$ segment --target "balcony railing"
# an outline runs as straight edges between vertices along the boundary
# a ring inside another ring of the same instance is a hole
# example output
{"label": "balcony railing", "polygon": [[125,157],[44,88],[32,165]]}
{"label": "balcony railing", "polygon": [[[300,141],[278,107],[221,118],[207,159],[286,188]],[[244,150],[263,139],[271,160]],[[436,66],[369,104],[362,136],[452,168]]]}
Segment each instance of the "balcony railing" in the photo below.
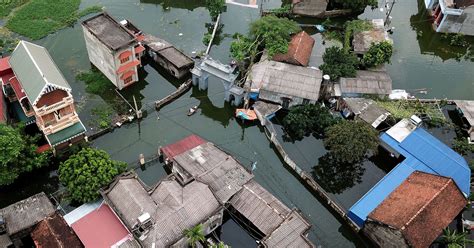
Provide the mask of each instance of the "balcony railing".
{"label": "balcony railing", "polygon": [[46,127],[42,125],[39,123],[37,124],[40,124],[40,129],[42,129],[43,133],[46,135],[52,134],[57,132],[70,126],[71,126],[79,121],[79,117],[76,113],[72,113],[67,116],[64,116],[58,121],[53,124]]}
{"label": "balcony railing", "polygon": [[44,106],[40,108],[36,108],[35,111],[37,114],[38,115],[45,115],[53,112],[57,110],[65,107],[74,103],[73,98],[72,96],[68,96],[64,98],[61,101],[48,106]]}

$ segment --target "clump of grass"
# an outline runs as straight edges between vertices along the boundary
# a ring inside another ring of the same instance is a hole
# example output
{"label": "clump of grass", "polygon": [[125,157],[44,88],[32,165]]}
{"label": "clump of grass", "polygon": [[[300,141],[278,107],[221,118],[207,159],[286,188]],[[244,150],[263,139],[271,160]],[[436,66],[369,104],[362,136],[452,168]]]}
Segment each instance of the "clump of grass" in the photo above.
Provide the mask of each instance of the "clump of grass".
{"label": "clump of grass", "polygon": [[30,0],[4,0],[0,1],[0,18],[2,18],[8,16],[12,10],[28,2]]}
{"label": "clump of grass", "polygon": [[114,90],[114,86],[110,80],[97,69],[96,70],[95,68],[90,71],[84,72],[80,72],[80,73],[76,75],[76,79],[82,81],[86,84],[86,92],[93,94],[99,95],[103,95],[106,91]]}
{"label": "clump of grass", "polygon": [[26,4],[16,10],[5,25],[12,31],[35,40],[45,37],[47,35],[65,27],[74,24],[81,16],[101,10],[96,6],[91,7],[79,12],[79,7],[81,0],[31,0]]}
{"label": "clump of grass", "polygon": [[106,105],[102,105],[97,107],[96,107],[91,110],[91,114],[96,118],[93,120],[93,124],[97,126],[101,129],[109,128],[110,124],[110,118],[111,116],[114,112],[112,108]]}

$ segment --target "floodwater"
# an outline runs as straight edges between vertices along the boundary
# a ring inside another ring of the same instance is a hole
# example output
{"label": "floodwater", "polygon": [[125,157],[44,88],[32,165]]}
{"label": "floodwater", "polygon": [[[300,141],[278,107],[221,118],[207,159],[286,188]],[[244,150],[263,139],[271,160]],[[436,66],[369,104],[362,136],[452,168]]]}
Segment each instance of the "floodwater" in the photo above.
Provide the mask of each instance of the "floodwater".
{"label": "floodwater", "polygon": [[[122,127],[95,140],[92,145],[110,153],[113,158],[133,164],[137,163],[139,155],[153,156],[159,147],[176,141],[194,133],[212,142],[232,154],[245,165],[249,167],[253,162],[257,161],[257,168],[254,173],[256,180],[288,206],[299,208],[313,226],[309,233],[310,240],[321,247],[364,247],[362,241],[355,235],[284,167],[281,160],[268,142],[262,129],[256,124],[239,122],[233,117],[234,109],[224,102],[223,85],[217,80],[211,78],[208,91],[200,91],[194,88],[177,100],[161,109],[159,113],[153,110],[152,103],[174,91],[178,83],[149,66],[145,66],[142,81],[123,93],[130,101],[134,95],[148,114],[143,120]],[[463,59],[457,60],[462,49],[451,48],[436,41],[437,35],[433,34],[419,13],[416,1],[398,1],[392,13],[392,26],[397,27],[393,37],[396,49],[392,62],[387,68],[393,79],[394,88],[410,89],[429,88],[427,97],[473,99],[474,77],[473,62]],[[82,7],[97,4],[103,5],[109,13],[118,19],[128,19],[144,31],[172,42],[188,54],[205,50],[201,40],[211,20],[208,11],[203,7],[205,0],[85,0]],[[91,119],[90,110],[96,107],[106,105],[123,105],[122,101],[108,93],[94,95],[86,93],[84,83],[75,80],[75,73],[90,69],[80,24],[65,29],[36,42],[47,48],[72,87],[81,119],[87,125]],[[225,63],[230,62],[229,49],[232,34],[236,32],[246,33],[249,22],[258,18],[259,10],[229,5],[221,19],[224,26],[218,45],[212,47],[211,56]],[[42,190],[51,193],[57,189],[57,180],[55,175],[47,171],[28,175],[17,184],[0,190],[0,208]],[[351,184],[343,184],[345,194],[336,194],[339,201],[348,205],[357,199],[353,196],[369,190],[367,184],[359,183],[383,176],[383,169],[369,165],[363,165],[364,170],[359,170],[360,178]],[[320,156],[326,152],[320,143],[302,141],[295,146],[301,157],[295,157],[297,161],[306,160],[306,169],[311,170],[311,164],[316,165]],[[240,239],[236,224],[232,222],[224,224],[222,237],[232,247],[254,247],[254,241],[248,237]],[[146,184],[154,184],[166,174],[161,165],[157,163],[137,172]],[[280,7],[282,0],[263,1],[264,8]],[[344,177],[326,178],[328,185],[340,185]],[[189,107],[199,105],[199,112],[191,117],[186,116]],[[363,16],[377,16],[382,13],[378,10],[367,10]],[[422,36],[416,34],[423,29]]]}

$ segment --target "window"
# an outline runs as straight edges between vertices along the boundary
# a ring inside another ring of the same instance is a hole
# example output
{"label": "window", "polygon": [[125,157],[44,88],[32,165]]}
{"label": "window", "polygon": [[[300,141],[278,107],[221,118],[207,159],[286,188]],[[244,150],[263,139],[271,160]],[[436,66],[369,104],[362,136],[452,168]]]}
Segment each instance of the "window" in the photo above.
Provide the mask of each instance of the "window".
{"label": "window", "polygon": [[120,60],[121,64],[125,63],[129,61],[129,56],[124,58],[123,58]]}
{"label": "window", "polygon": [[131,76],[128,77],[124,79],[124,84],[128,84],[132,82],[133,77]]}

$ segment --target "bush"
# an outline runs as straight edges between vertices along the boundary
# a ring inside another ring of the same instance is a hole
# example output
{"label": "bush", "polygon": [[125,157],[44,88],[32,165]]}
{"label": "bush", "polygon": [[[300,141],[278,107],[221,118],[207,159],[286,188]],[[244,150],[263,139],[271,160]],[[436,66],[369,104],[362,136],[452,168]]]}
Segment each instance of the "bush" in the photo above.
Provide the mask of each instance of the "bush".
{"label": "bush", "polygon": [[362,63],[366,68],[370,68],[390,62],[391,57],[393,52],[393,47],[391,43],[387,41],[384,41],[377,44],[372,44],[368,51],[365,53],[362,59]]}
{"label": "bush", "polygon": [[358,59],[354,54],[344,51],[344,49],[333,46],[326,49],[325,53],[323,55],[323,64],[319,68],[325,73],[323,74],[328,74],[331,78],[331,80],[336,80],[342,77],[356,77],[356,70],[358,66]]}
{"label": "bush", "polygon": [[85,148],[73,155],[64,162],[60,164],[59,171],[59,178],[61,183],[66,186],[70,194],[72,200],[82,203],[93,201],[99,197],[99,189],[109,184],[115,176],[126,170],[127,163],[111,160],[110,156],[105,151],[91,148]]}
{"label": "bush", "polygon": [[324,141],[325,146],[326,146],[337,160],[348,163],[355,163],[360,162],[367,154],[376,154],[379,143],[378,134],[371,126],[361,122],[351,121],[343,121],[328,128],[326,132],[326,137]]}

